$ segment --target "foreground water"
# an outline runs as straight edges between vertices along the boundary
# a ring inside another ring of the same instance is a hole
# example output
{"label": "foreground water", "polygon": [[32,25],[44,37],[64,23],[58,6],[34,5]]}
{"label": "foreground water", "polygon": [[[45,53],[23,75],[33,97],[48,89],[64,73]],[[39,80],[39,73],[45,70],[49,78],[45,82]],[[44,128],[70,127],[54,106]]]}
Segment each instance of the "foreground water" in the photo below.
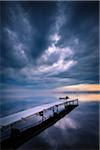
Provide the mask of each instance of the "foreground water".
{"label": "foreground water", "polygon": [[[80,100],[79,105],[79,106],[51,127],[42,132],[41,134],[33,138],[20,147],[19,150],[45,150],[64,150],[68,149],[75,150],[79,149],[80,150],[84,150],[88,149],[93,150],[98,150],[99,148],[99,102],[95,100],[96,101],[90,101],[86,102],[86,100],[82,102]],[[58,101],[57,96],[36,96],[32,97],[23,98],[21,97],[19,98],[6,98],[6,96],[0,104],[1,110],[0,117],[3,117],[8,115],[14,113],[33,107],[46,103],[50,103],[53,102]]]}
{"label": "foreground water", "polygon": [[86,149],[93,150],[99,150],[99,103],[97,102],[81,102],[80,105],[67,115],[51,127],[47,129],[39,135],[37,137],[33,138],[29,141],[19,148],[19,150],[42,150],[64,150],[68,149],[73,150],[88,150]]}
{"label": "foreground water", "polygon": [[14,99],[10,98],[8,98],[4,97],[6,98],[2,100],[0,105],[1,107],[0,106],[1,110],[0,117],[4,117],[17,112],[21,111],[37,106],[44,104],[50,103],[54,102],[58,100],[56,97],[48,96],[50,97],[46,96],[32,96],[34,97],[30,97],[24,98],[26,97],[22,98],[17,98],[19,99],[13,98]]}

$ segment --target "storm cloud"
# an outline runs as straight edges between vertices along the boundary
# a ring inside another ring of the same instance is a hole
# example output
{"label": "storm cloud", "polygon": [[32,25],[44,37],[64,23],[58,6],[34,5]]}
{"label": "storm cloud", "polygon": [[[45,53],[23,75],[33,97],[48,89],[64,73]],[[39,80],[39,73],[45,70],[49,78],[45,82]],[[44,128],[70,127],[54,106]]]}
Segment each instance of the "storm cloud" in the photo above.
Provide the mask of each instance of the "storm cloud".
{"label": "storm cloud", "polygon": [[0,2],[1,6],[1,22],[0,26],[2,30],[0,33],[2,37],[0,44],[1,44],[1,70],[0,74],[2,81],[2,85],[15,85],[30,86],[34,88],[41,88],[41,86],[47,88],[62,86],[66,84],[91,83],[98,83],[99,77],[99,72],[98,74],[99,66],[99,31],[99,6],[97,1],[87,2],[70,2],[66,1],[62,2],[50,1],[42,2],[44,1],[38,2],[4,2]]}

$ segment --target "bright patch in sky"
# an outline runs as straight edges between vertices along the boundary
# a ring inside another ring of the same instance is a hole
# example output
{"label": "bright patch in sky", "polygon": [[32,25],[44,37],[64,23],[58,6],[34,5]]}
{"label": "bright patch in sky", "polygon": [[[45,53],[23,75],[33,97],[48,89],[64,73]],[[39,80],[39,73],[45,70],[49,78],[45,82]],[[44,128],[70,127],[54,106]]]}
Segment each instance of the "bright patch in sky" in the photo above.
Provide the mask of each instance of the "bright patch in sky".
{"label": "bright patch in sky", "polygon": [[61,37],[56,33],[54,35],[50,36],[50,40],[54,42],[55,44],[59,41]]}
{"label": "bright patch in sky", "polygon": [[56,89],[62,91],[78,91],[76,92],[81,91],[85,91],[85,92],[89,91],[93,92],[98,91],[100,92],[100,85],[98,84],[79,84],[77,85],[72,85],[70,86],[71,85],[67,86],[61,87]]}
{"label": "bright patch in sky", "polygon": [[[21,86],[21,88],[27,88],[31,87],[31,89],[41,89],[42,86],[44,90],[45,89],[49,89],[66,86],[72,85],[85,84],[97,84],[99,81],[99,48],[98,35],[99,31],[98,8],[98,3],[96,2],[87,3],[83,2],[69,2],[65,1],[59,2],[52,2],[48,1],[44,3],[33,1],[30,5],[30,2],[7,2],[5,1],[0,3],[2,7],[1,12],[2,23],[0,25],[2,32],[2,39],[0,43],[2,47],[1,58],[1,67],[0,78],[2,78],[1,87],[6,88],[11,87]],[[90,89],[93,87],[86,87]],[[78,87],[73,86],[77,89]]]}

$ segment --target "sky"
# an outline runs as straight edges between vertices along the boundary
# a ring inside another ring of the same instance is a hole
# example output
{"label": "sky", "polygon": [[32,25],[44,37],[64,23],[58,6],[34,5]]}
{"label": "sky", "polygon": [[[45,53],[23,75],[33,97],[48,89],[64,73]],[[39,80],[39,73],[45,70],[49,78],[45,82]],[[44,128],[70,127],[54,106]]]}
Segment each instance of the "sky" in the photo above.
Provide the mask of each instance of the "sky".
{"label": "sky", "polygon": [[73,1],[75,2],[69,1],[44,1],[46,2],[33,1],[27,2],[29,1],[19,2],[21,1],[13,2],[6,2],[1,1],[1,7],[0,38],[1,52],[0,58],[1,62],[0,69],[1,87],[4,89],[8,89],[9,87],[18,89],[19,87],[23,89],[42,89],[44,90],[57,88],[65,86],[77,85],[84,84],[88,85],[95,84],[94,87],[99,81],[99,5],[97,1]]}
{"label": "sky", "polygon": [[[50,102],[58,99],[53,99],[54,94],[60,97],[63,97],[67,95],[72,98],[77,98],[81,101],[100,101],[100,94],[97,92],[100,91],[99,80],[99,1],[0,1],[0,64],[0,94],[2,97],[2,101],[0,101],[1,113],[1,117],[11,114],[42,104]],[[32,149],[40,146],[44,144],[53,149],[60,147],[63,149],[67,147],[77,149],[77,145],[80,148],[96,148],[98,143],[98,107],[98,103],[88,103],[84,104],[79,102],[80,103],[79,107],[60,123],[54,125],[52,129],[45,131],[42,136],[36,138],[36,139],[33,143]],[[26,147],[31,149],[28,144]],[[62,137],[60,141],[58,137]],[[46,97],[42,96],[46,94]]]}

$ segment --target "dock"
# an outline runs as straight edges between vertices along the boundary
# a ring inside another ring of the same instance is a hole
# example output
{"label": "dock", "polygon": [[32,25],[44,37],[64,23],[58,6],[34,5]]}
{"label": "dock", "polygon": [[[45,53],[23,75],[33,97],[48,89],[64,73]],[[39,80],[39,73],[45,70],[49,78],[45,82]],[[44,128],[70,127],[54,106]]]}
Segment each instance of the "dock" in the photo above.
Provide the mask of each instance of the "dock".
{"label": "dock", "polygon": [[1,118],[0,119],[0,140],[1,148],[5,149],[8,148],[17,148],[27,141],[31,138],[37,135],[43,131],[47,128],[55,123],[62,118],[76,107],[80,104],[78,104],[78,99],[73,100],[69,100],[69,99],[67,100],[62,100],[55,102],[34,107],[17,113]]}

